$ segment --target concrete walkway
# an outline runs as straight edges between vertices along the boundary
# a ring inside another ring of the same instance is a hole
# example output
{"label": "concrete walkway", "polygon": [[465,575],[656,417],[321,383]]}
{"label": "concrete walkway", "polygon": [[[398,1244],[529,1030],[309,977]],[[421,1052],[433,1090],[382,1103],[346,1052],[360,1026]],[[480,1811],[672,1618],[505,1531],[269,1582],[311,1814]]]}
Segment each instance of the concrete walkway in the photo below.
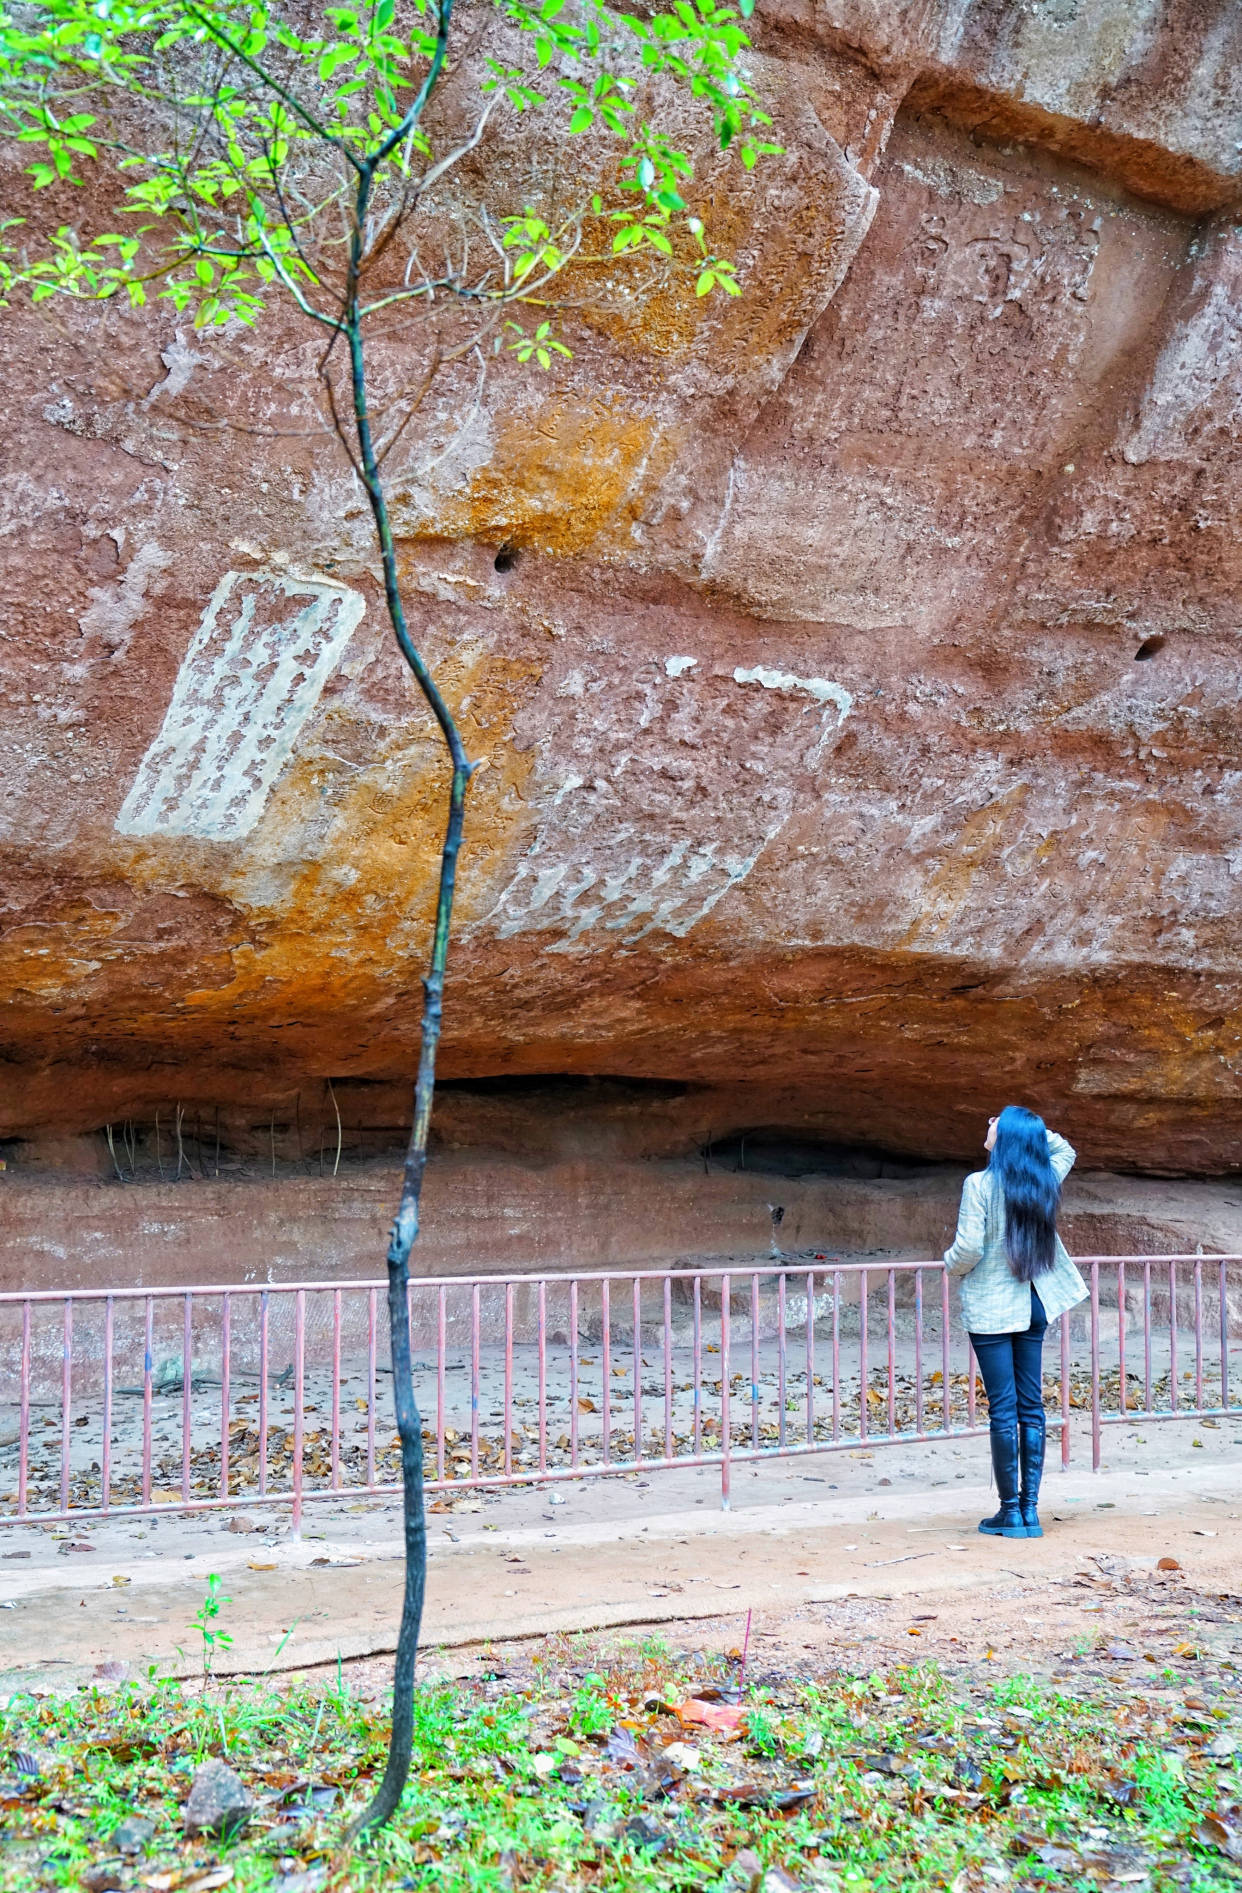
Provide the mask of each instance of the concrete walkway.
{"label": "concrete walkway", "polygon": [[[424,1644],[427,1671],[454,1666],[452,1652],[551,1633],[724,1620],[737,1642],[747,1620],[868,1597],[922,1599],[995,1586],[1002,1573],[1040,1588],[1068,1579],[1093,1554],[1151,1567],[1160,1554],[1177,1558],[1189,1582],[1230,1589],[1242,1564],[1242,1456],[1233,1451],[1178,1464],[1163,1463],[1103,1475],[1055,1471],[1047,1481],[1044,1540],[984,1540],[974,1527],[995,1498],[978,1478],[983,1455],[973,1453],[972,1476],[945,1486],[830,1493],[821,1474],[766,1468],[727,1514],[689,1491],[694,1475],[676,1474],[641,1491],[596,1488],[589,1517],[548,1511],[548,1493],[521,1494],[525,1507],[433,1520]],[[219,1621],[235,1640],[218,1674],[297,1671],[389,1652],[394,1647],[402,1571],[395,1517],[371,1513],[318,1526],[302,1540],[222,1531],[219,1520],[160,1520],[157,1550],[138,1550],[133,1523],[58,1541],[41,1528],[6,1533],[0,1544],[0,1697],[31,1688],[63,1690],[96,1679],[199,1673],[199,1639],[191,1621],[214,1572],[230,1600]]]}

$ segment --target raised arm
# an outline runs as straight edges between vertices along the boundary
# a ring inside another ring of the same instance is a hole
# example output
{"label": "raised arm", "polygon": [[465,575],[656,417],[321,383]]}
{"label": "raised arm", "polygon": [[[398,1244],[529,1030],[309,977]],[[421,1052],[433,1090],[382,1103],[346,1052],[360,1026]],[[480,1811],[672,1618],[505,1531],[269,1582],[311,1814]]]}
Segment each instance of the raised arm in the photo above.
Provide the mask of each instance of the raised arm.
{"label": "raised arm", "polygon": [[1055,1132],[1046,1131],[1050,1163],[1058,1184],[1063,1182],[1076,1161],[1076,1151],[1070,1143]]}
{"label": "raised arm", "polygon": [[967,1175],[963,1188],[956,1235],[952,1245],[943,1258],[945,1265],[952,1274],[965,1274],[976,1266],[982,1255],[986,1238],[986,1203],[985,1198],[986,1172]]}

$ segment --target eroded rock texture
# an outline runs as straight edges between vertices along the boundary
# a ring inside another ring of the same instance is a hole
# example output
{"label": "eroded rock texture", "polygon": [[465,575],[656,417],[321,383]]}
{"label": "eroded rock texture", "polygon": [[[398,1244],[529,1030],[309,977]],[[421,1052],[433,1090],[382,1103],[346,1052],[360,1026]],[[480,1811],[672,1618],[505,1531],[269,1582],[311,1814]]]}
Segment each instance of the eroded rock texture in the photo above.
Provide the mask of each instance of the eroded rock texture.
{"label": "eroded rock texture", "polygon": [[[1012,1097],[1045,1109],[1096,1166],[1211,1173],[1239,1168],[1239,578],[1236,506],[1242,351],[1242,15],[1230,0],[782,1],[761,29],[766,81],[786,151],[740,189],[725,171],[708,182],[747,295],[710,319],[667,305],[574,336],[575,361],[550,381],[504,370],[480,390],[465,370],[393,472],[410,613],[486,766],[473,786],[442,1068],[455,1079],[585,1073],[679,1085],[649,1116],[648,1155],[669,1156],[749,1126],[780,1126],[932,1158],[972,1154],[982,1116]],[[3,660],[3,1135],[24,1140],[135,1123],[224,1124],[225,1148],[290,1161],[294,1136],[377,1140],[397,1125],[413,1057],[446,770],[382,620],[364,504],[333,443],[309,432],[301,392],[315,342],[292,328],[206,338],[111,310],[6,315]]]}

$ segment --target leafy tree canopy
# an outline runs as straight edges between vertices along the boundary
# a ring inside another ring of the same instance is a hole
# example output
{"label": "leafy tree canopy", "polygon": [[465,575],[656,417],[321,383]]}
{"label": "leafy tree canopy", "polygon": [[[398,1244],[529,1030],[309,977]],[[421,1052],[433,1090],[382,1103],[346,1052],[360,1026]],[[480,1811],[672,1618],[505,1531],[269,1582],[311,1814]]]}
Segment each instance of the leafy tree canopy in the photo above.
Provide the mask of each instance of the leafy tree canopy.
{"label": "leafy tree canopy", "polygon": [[[649,252],[693,266],[697,293],[738,290],[733,265],[709,250],[705,230],[687,203],[694,161],[660,122],[659,101],[681,92],[709,119],[715,141],[750,167],[771,146],[749,73],[743,18],[754,6],[684,0],[651,15],[609,11],[597,0],[494,0],[480,34],[477,7],[454,37],[451,0],[373,0],[369,6],[272,4],[262,0],[41,0],[0,8],[0,132],[27,149],[34,188],[81,181],[91,161],[110,162],[118,175],[118,227],[83,238],[75,224],[57,224],[32,245],[24,217],[7,221],[0,256],[0,297],[24,284],[36,301],[55,295],[167,299],[201,325],[256,318],[279,289],[326,326],[336,326],[352,263],[359,272],[389,256],[385,279],[357,313],[441,296],[491,309],[504,302],[546,302],[550,283],[586,245],[611,257]],[[478,148],[499,107],[501,119],[544,119],[540,134],[594,143],[591,162],[567,167],[578,183],[551,204],[477,205],[478,244],[429,269],[409,268],[412,229],[437,213],[437,187]],[[474,99],[435,126],[432,97],[455,77],[454,59],[468,61]],[[510,340],[522,357],[549,366],[554,349],[549,328]],[[609,148],[608,180],[599,190],[583,187],[603,141]],[[366,227],[349,227],[361,185]]]}

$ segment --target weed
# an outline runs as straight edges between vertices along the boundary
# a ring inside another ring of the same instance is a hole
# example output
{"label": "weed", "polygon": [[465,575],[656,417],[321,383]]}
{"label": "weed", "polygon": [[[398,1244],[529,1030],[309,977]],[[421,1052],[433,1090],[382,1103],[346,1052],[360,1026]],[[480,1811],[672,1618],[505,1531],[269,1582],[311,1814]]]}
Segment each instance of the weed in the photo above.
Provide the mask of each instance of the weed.
{"label": "weed", "polygon": [[575,1733],[588,1737],[609,1734],[615,1721],[614,1711],[608,1696],[605,1679],[602,1675],[591,1672],[586,1674],[572,1696],[569,1714],[569,1725]]}
{"label": "weed", "polygon": [[192,1621],[201,1638],[204,1688],[209,1681],[217,1652],[226,1651],[232,1646],[233,1638],[230,1633],[216,1626],[216,1621],[223,1606],[232,1602],[231,1598],[221,1595],[221,1578],[215,1574],[209,1574],[206,1594]]}

